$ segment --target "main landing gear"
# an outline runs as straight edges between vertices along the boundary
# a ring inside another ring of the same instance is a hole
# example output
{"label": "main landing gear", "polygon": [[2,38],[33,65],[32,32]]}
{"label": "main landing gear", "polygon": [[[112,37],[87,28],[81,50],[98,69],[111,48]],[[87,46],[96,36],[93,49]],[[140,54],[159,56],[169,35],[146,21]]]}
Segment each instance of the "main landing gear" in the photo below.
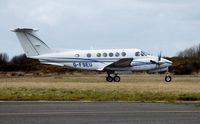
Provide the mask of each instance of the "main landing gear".
{"label": "main landing gear", "polygon": [[106,81],[110,82],[114,81],[115,82],[120,82],[120,77],[116,74],[113,76],[112,77],[110,73],[109,72],[107,78],[106,76]]}

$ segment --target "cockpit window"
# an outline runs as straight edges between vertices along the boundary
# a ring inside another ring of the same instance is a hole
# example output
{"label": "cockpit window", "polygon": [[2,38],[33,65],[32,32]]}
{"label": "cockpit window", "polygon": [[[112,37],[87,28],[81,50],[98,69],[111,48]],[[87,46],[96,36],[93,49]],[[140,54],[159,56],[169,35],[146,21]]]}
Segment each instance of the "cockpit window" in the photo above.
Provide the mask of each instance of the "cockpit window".
{"label": "cockpit window", "polygon": [[145,56],[150,55],[150,54],[144,51],[141,51],[141,55]]}
{"label": "cockpit window", "polygon": [[141,56],[146,56],[144,52],[142,50],[141,52]]}
{"label": "cockpit window", "polygon": [[139,52],[135,52],[135,56],[146,56],[151,55],[143,51],[137,51]]}
{"label": "cockpit window", "polygon": [[140,52],[135,52],[135,56],[140,56]]}

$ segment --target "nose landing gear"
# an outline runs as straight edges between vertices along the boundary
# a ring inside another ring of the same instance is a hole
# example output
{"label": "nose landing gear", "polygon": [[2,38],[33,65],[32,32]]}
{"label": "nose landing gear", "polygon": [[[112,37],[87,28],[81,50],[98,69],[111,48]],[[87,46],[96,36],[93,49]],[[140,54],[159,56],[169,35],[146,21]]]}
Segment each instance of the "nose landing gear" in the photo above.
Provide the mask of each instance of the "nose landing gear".
{"label": "nose landing gear", "polygon": [[172,76],[171,78],[170,74],[167,74],[165,77],[165,81],[167,82],[171,82],[172,80]]}

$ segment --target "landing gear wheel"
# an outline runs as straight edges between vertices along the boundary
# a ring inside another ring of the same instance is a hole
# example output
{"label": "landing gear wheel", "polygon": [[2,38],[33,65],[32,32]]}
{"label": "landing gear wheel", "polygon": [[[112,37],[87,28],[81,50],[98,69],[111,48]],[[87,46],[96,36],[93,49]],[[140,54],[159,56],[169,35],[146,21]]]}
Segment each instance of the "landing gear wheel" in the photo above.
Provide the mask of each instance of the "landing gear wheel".
{"label": "landing gear wheel", "polygon": [[120,82],[120,77],[118,76],[114,76],[114,81],[116,82]]}
{"label": "landing gear wheel", "polygon": [[109,76],[107,76],[106,79],[106,81],[111,82],[113,81],[113,77]]}
{"label": "landing gear wheel", "polygon": [[170,75],[167,75],[165,78],[166,83],[167,82],[171,82],[172,78]]}

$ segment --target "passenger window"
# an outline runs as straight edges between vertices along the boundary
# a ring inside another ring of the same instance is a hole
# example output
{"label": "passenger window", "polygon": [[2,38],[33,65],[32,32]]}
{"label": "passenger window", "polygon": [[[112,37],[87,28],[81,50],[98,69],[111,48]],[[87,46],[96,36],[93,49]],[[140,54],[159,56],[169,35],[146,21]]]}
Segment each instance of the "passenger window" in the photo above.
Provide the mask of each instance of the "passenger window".
{"label": "passenger window", "polygon": [[103,53],[103,56],[106,57],[107,57],[107,53]]}
{"label": "passenger window", "polygon": [[136,56],[140,56],[140,52],[136,52],[135,55]]}
{"label": "passenger window", "polygon": [[126,56],[126,53],[124,52],[121,53],[122,56]]}
{"label": "passenger window", "polygon": [[97,53],[97,57],[101,57],[101,53]]}
{"label": "passenger window", "polygon": [[75,54],[75,58],[76,56],[77,58],[81,56],[79,54]]}
{"label": "passenger window", "polygon": [[116,57],[119,57],[120,54],[117,52],[115,54]]}
{"label": "passenger window", "polygon": [[109,56],[112,57],[113,57],[113,53],[109,53]]}
{"label": "passenger window", "polygon": [[91,57],[91,53],[87,53],[87,57],[90,58]]}

